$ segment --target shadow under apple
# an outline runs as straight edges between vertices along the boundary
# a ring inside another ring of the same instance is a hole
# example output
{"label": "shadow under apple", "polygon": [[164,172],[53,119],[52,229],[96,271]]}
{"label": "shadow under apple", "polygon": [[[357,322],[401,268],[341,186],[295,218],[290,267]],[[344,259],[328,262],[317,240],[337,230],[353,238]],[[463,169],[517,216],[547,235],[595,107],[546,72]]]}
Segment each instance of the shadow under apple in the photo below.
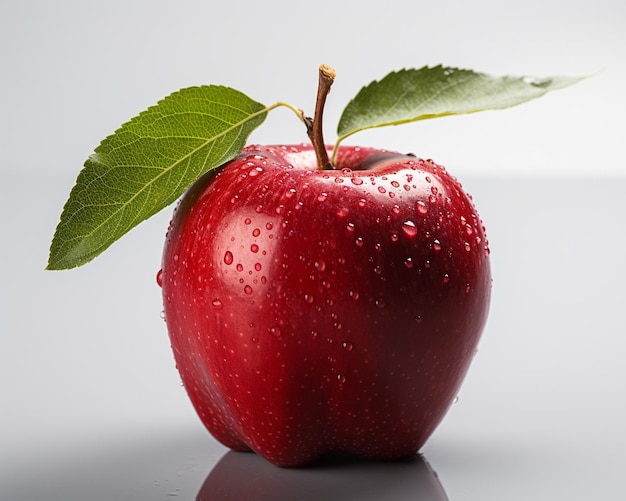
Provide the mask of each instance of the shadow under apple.
{"label": "shadow under apple", "polygon": [[335,500],[350,501],[419,499],[425,501],[443,501],[448,499],[436,474],[421,454],[405,461],[379,462],[332,457],[305,468],[287,469],[276,467],[256,454],[230,451],[224,455],[208,475],[195,501],[234,500],[240,501],[253,500]]}

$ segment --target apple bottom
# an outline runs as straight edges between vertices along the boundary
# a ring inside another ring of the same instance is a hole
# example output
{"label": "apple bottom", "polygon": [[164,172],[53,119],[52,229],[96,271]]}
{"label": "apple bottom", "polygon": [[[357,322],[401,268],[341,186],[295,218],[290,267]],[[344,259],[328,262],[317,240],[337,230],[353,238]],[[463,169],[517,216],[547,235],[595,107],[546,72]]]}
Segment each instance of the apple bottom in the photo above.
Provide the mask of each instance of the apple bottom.
{"label": "apple bottom", "polygon": [[[467,346],[460,352],[445,349],[445,339],[454,335],[454,325],[447,331],[439,329],[440,347],[429,338],[426,342],[415,327],[391,322],[379,330],[353,337],[354,345],[351,351],[317,335],[316,344],[307,346],[298,343],[296,333],[286,341],[276,340],[271,355],[256,354],[257,346],[214,346],[207,365],[200,360],[182,378],[200,420],[223,445],[238,451],[252,450],[278,466],[296,466],[310,463],[329,453],[343,454],[367,459],[384,460],[402,459],[416,454],[437,426],[454,399],[467,368],[461,360],[471,358],[474,346]],[[418,339],[413,343],[403,342],[400,350],[380,344],[381,332],[388,342],[395,333],[411,333]],[[185,353],[191,348],[205,360],[207,353],[197,343],[184,348]],[[313,325],[294,326],[295,332],[313,332]],[[420,339],[432,347],[426,350],[420,347]]]}

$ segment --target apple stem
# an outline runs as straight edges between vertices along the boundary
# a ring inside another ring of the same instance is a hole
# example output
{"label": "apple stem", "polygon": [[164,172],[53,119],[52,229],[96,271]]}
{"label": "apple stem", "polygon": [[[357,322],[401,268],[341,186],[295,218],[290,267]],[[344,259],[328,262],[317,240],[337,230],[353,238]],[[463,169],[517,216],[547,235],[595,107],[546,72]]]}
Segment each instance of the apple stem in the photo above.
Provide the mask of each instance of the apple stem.
{"label": "apple stem", "polygon": [[319,74],[318,87],[314,118],[304,117],[304,121],[307,128],[307,133],[313,145],[316,154],[319,170],[325,170],[334,168],[329,158],[323,135],[323,113],[327,96],[334,81],[336,74],[335,70],[328,65],[322,64],[319,68]]}

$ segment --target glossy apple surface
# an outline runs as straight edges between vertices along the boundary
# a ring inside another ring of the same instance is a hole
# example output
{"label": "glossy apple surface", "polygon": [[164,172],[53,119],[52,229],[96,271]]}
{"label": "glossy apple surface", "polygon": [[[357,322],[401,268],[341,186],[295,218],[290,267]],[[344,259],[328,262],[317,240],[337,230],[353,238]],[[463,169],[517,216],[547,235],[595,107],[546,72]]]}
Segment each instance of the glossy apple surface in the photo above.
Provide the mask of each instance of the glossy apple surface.
{"label": "glossy apple surface", "polygon": [[317,170],[315,153],[310,146],[250,146],[217,173],[207,175],[192,186],[178,206],[168,232],[160,276],[166,319],[177,366],[186,390],[202,422],[221,443],[235,450],[253,450],[278,466],[304,465],[332,451],[373,459],[395,459],[413,455],[421,448],[454,400],[474,354],[487,317],[491,285],[488,243],[475,207],[458,182],[439,165],[408,155],[348,146],[340,148],[336,170]]}

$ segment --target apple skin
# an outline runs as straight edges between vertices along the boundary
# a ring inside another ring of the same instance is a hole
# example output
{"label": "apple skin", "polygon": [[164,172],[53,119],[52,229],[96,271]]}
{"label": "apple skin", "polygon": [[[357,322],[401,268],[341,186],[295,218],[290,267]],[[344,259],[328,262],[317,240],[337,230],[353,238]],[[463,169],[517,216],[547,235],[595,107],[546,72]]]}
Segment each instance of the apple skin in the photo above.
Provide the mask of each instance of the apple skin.
{"label": "apple skin", "polygon": [[489,251],[484,228],[470,197],[443,167],[414,156],[379,150],[345,146],[338,151],[337,170],[318,170],[314,151],[310,145],[287,146],[247,146],[236,159],[194,183],[176,208],[166,240],[159,280],[162,288],[165,316],[177,367],[192,403],[205,426],[224,445],[238,451],[252,450],[279,467],[305,465],[331,452],[382,461],[414,456],[435,429],[455,398],[475,352],[488,314],[491,286]]}

